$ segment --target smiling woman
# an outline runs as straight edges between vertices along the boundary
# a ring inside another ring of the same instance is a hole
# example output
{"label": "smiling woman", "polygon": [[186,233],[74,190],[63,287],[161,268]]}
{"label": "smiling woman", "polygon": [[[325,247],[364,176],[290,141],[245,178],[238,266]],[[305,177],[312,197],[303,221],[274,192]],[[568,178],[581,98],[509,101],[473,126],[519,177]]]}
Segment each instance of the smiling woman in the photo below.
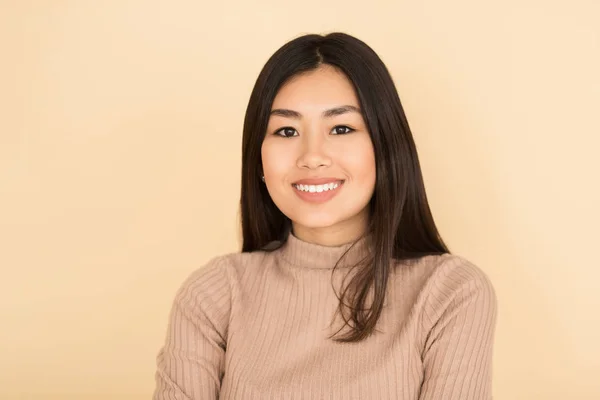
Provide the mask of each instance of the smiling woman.
{"label": "smiling woman", "polygon": [[261,149],[262,166],[267,190],[276,207],[291,221],[294,234],[305,241],[333,246],[354,241],[367,231],[369,216],[368,204],[374,191],[376,172],[373,145],[351,82],[338,70],[328,65],[322,65],[317,69],[304,73],[283,86],[274,99],[266,132]]}
{"label": "smiling woman", "polygon": [[241,209],[243,241],[242,252],[218,256],[192,274],[179,289],[173,304],[166,341],[157,358],[155,399],[389,399],[448,400],[491,399],[492,348],[497,315],[496,293],[485,272],[464,258],[451,254],[438,233],[428,204],[415,144],[391,75],[375,52],[361,40],[341,32],[327,35],[305,35],[287,43],[273,54],[259,75],[248,104],[243,128]]}

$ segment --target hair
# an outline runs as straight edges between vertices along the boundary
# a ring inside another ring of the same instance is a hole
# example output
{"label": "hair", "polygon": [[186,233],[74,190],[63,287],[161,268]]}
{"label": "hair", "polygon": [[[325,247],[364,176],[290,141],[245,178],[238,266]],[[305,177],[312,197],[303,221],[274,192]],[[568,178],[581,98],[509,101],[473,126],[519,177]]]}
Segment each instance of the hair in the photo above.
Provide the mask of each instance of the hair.
{"label": "hair", "polygon": [[[376,181],[373,195],[369,203],[369,222],[367,232],[372,251],[366,260],[355,265],[359,270],[342,293],[338,310],[351,331],[342,337],[333,339],[339,342],[358,342],[368,337],[374,332],[383,308],[392,260],[414,260],[426,255],[449,253],[435,225],[427,199],[421,170],[413,137],[391,75],[378,55],[364,42],[348,34],[336,32],[325,35],[309,34],[288,41],[272,55],[261,70],[250,96],[243,124],[241,199],[242,252],[264,250],[273,242],[284,244],[291,230],[291,222],[275,205],[261,179],[262,164],[261,149],[274,99],[280,88],[293,77],[316,69],[325,63],[343,72],[353,85],[374,147],[376,170]],[[371,289],[373,300],[368,308],[365,303]],[[348,319],[343,305],[351,309]]]}

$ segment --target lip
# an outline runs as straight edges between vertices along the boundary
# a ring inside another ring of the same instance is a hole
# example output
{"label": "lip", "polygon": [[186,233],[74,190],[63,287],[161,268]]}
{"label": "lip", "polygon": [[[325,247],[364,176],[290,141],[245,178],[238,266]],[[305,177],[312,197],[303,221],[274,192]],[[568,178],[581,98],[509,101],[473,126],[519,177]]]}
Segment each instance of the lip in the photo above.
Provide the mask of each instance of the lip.
{"label": "lip", "polygon": [[[299,190],[292,185],[293,190],[299,198],[306,202],[319,204],[320,203],[324,203],[330,200],[335,196],[342,190],[345,185],[345,180],[343,180],[332,178],[322,178],[318,179],[308,179],[299,181],[294,184],[310,185],[327,184],[325,183],[341,182],[337,188],[331,190],[320,192],[306,192]],[[320,182],[318,183],[312,183],[314,182]]]}
{"label": "lip", "polygon": [[345,181],[342,179],[340,179],[332,177],[326,177],[322,178],[312,178],[299,180],[293,183],[293,184],[314,185],[319,185],[341,181]]}

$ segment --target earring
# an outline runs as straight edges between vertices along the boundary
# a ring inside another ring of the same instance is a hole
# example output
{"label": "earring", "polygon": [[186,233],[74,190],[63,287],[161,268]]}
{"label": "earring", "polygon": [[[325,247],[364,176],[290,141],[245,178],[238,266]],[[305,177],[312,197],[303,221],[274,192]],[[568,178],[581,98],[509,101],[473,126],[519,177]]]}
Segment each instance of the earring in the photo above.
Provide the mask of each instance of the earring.
{"label": "earring", "polygon": [[264,183],[265,181],[264,174],[263,176],[262,174],[261,179]]}

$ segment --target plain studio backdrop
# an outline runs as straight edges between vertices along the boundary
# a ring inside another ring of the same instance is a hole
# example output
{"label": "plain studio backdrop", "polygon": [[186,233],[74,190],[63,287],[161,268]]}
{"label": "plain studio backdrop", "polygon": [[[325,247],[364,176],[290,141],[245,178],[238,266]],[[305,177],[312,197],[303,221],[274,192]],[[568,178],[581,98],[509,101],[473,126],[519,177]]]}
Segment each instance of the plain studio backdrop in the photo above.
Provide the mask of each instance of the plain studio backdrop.
{"label": "plain studio backdrop", "polygon": [[498,293],[499,313],[494,355],[494,400],[600,399],[600,263],[598,258],[600,109],[600,2],[590,1],[399,1],[309,0],[301,2],[249,1],[39,1],[0,1],[0,399],[149,399],[153,390],[156,353],[163,343],[170,304],[183,278],[214,256],[239,249],[238,213],[242,121],[251,89],[266,59],[285,42],[304,33],[348,32],[369,43],[389,67],[404,105],[417,144],[431,207],[441,233],[453,252],[468,258],[488,273]]}

